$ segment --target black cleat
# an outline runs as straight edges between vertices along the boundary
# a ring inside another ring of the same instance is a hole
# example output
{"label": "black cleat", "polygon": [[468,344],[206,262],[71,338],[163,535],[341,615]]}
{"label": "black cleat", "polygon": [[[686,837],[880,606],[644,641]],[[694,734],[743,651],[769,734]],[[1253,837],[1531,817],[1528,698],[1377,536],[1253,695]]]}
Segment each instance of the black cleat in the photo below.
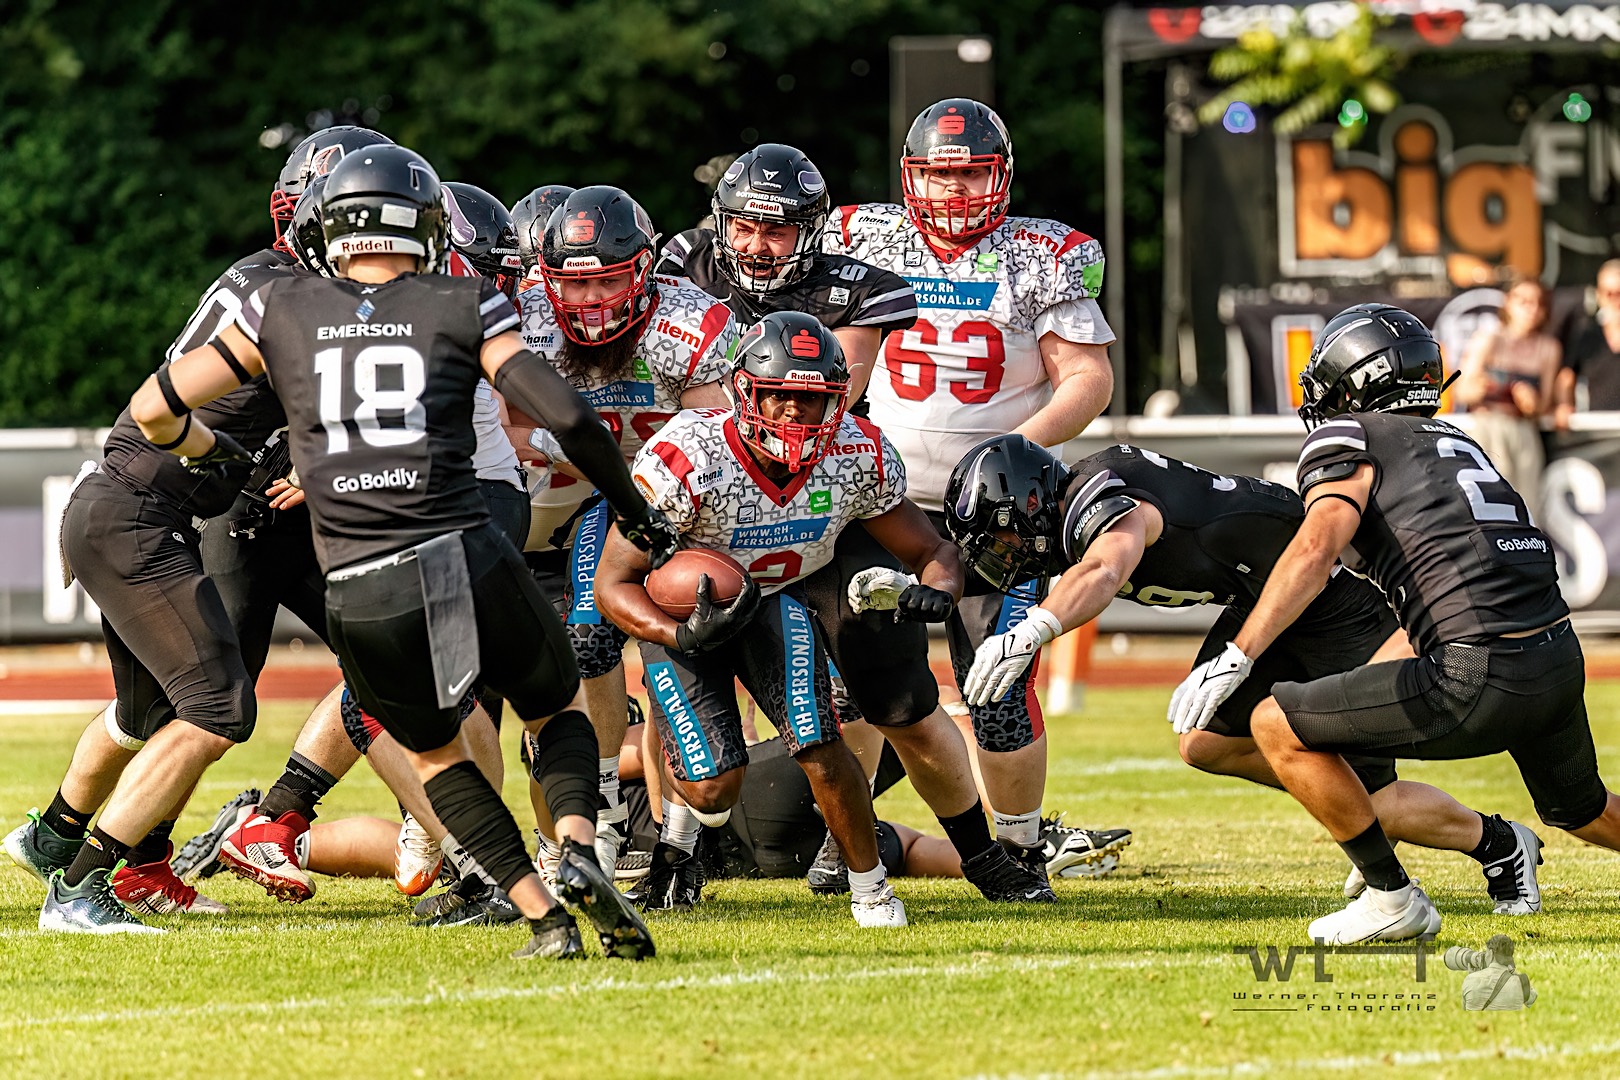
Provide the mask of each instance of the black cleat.
{"label": "black cleat", "polygon": [[501,889],[490,887],[476,897],[439,914],[411,922],[412,927],[428,929],[462,926],[486,926],[501,925],[519,921],[523,916]]}
{"label": "black cleat", "polygon": [[551,910],[545,917],[533,924],[533,935],[530,941],[510,955],[513,959],[524,960],[539,958],[566,960],[584,958],[585,951],[579,929],[573,917],[559,905]]}
{"label": "black cleat", "polygon": [[261,791],[251,788],[241,792],[222,806],[209,828],[186,842],[172,860],[171,865],[177,877],[186,882],[210,878],[225,868],[218,858],[225,839],[239,828],[261,800]]}
{"label": "black cleat", "polygon": [[596,861],[594,850],[565,839],[557,873],[558,890],[564,900],[580,908],[597,930],[605,956],[634,960],[651,958],[657,953],[650,932],[631,904],[603,873]]}
{"label": "black cleat", "polygon": [[633,850],[617,856],[615,877],[617,881],[638,881],[645,877],[652,865],[651,852]]}
{"label": "black cleat", "polygon": [[[687,910],[698,901],[702,883],[701,871],[696,857],[660,840],[655,844],[650,870],[637,886],[624,896],[642,910]],[[677,876],[685,876],[688,880],[686,889],[677,891]],[[691,877],[696,874],[696,887],[691,889]],[[677,874],[684,867],[685,875]]]}
{"label": "black cleat", "polygon": [[1093,876],[1081,868],[1096,868],[1133,842],[1130,829],[1110,829],[1096,830],[1068,827],[1063,824],[1062,813],[1042,818],[1040,824],[1041,852],[1045,859],[1048,876]]}
{"label": "black cleat", "polygon": [[850,892],[848,870],[836,841],[829,831],[806,874],[806,882],[811,892],[820,895],[840,895]]}
{"label": "black cleat", "polygon": [[1045,865],[1040,847],[1028,849],[999,842],[980,854],[962,862],[963,874],[989,901],[1011,903],[1049,903],[1057,901],[1045,874]]}

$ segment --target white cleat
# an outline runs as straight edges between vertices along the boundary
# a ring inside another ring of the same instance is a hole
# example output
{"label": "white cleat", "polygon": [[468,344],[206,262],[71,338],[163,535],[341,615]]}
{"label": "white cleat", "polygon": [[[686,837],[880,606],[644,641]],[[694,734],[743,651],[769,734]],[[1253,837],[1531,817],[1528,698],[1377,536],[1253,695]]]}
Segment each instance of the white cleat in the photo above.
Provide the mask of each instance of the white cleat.
{"label": "white cleat", "polygon": [[408,896],[421,896],[438,880],[443,863],[443,853],[438,843],[431,839],[424,828],[411,814],[406,813],[396,844],[394,878],[397,890]]}
{"label": "white cleat", "polygon": [[908,926],[904,905],[894,893],[892,885],[885,881],[881,890],[873,897],[866,899],[852,899],[851,910],[857,924],[863,928],[895,928]]}
{"label": "white cleat", "polygon": [[1482,867],[1489,893],[1494,903],[1494,912],[1499,915],[1518,916],[1539,913],[1542,907],[1536,868],[1543,860],[1541,854],[1542,843],[1531,829],[1517,821],[1508,821],[1508,826],[1513,830],[1517,842],[1514,850],[1509,856]]}
{"label": "white cleat", "polygon": [[1348,900],[1354,900],[1360,897],[1367,887],[1366,881],[1359,868],[1353,864],[1343,886],[1343,895]]}
{"label": "white cleat", "polygon": [[1376,941],[1396,941],[1437,934],[1442,924],[1439,913],[1422,889],[1414,882],[1403,889],[1387,892],[1369,888],[1342,910],[1315,920],[1310,924],[1308,932],[1311,939],[1329,945],[1345,945]]}
{"label": "white cleat", "polygon": [[1095,862],[1071,865],[1058,872],[1057,876],[1065,878],[1098,878],[1107,876],[1119,867],[1120,861],[1117,855],[1110,853]]}

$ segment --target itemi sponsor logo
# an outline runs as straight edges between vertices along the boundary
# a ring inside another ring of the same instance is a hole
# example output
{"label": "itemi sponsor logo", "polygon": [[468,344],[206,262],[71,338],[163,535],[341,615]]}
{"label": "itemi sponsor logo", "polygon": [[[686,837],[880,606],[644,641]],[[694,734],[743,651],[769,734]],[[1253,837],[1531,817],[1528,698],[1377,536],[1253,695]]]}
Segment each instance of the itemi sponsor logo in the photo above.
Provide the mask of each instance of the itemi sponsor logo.
{"label": "itemi sponsor logo", "polygon": [[317,340],[322,341],[362,337],[413,337],[413,324],[389,323],[372,324],[362,322],[358,323],[317,327]]}
{"label": "itemi sponsor logo", "polygon": [[666,318],[659,318],[653,328],[659,333],[684,343],[695,349],[701,347],[703,341],[699,335],[672,322]]}
{"label": "itemi sponsor logo", "polygon": [[420,475],[419,471],[400,467],[373,473],[365,473],[335,476],[332,482],[333,490],[340,493],[348,493],[371,490],[410,489],[414,488]]}

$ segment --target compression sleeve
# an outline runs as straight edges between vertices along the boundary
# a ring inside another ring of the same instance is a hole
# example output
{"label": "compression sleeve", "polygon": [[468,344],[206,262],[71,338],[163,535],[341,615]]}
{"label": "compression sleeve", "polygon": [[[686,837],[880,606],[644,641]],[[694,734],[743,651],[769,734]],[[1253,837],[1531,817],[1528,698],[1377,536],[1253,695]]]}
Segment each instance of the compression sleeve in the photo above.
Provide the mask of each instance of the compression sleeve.
{"label": "compression sleeve", "polygon": [[567,453],[569,462],[593,483],[619,517],[634,524],[647,519],[647,504],[634,485],[618,444],[583,397],[545,361],[526,349],[513,354],[496,372],[495,385],[506,399],[550,430]]}

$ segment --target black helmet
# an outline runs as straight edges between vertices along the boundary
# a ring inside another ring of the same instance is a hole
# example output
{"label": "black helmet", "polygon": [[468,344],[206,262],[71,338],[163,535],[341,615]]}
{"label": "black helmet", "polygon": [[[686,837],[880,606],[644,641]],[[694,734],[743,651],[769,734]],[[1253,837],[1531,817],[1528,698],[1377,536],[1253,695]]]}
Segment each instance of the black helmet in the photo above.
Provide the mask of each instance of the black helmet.
{"label": "black helmet", "polygon": [[[975,238],[997,227],[1007,214],[1014,164],[1010,135],[998,115],[986,105],[965,97],[942,100],[920,113],[912,123],[905,138],[900,163],[904,203],[914,226],[927,235],[958,242]],[[983,194],[929,196],[922,170],[959,169],[989,168],[989,185]]]}
{"label": "black helmet", "polygon": [[542,235],[551,215],[576,189],[567,185],[553,184],[537,187],[512,206],[510,213],[522,267],[525,274],[533,271],[538,261]]}
{"label": "black helmet", "polygon": [[1401,308],[1383,304],[1366,304],[1349,307],[1332,318],[1322,329],[1299,379],[1305,401],[1297,412],[1310,428],[1334,416],[1356,412],[1409,412],[1432,417],[1439,408],[1441,394],[1447,383],[1439,344],[1422,321]]}
{"label": "black helmet", "polygon": [[[616,187],[600,185],[576,189],[552,215],[543,233],[540,266],[547,294],[563,333],[578,344],[599,345],[640,326],[650,313],[656,286],[652,273],[658,238],[646,213],[627,193]],[[628,285],[606,298],[587,302],[567,301],[560,296],[559,282],[582,281],[614,276],[629,273]]]}
{"label": "black helmet", "polygon": [[396,253],[415,255],[420,259],[419,271],[429,273],[440,270],[449,250],[449,220],[441,183],[431,165],[415,152],[397,145],[383,145],[346,155],[329,173],[321,208],[327,260],[340,275],[346,271],[341,260],[355,254]]}
{"label": "black helmet", "polygon": [[286,233],[294,256],[305,269],[328,278],[337,277],[326,258],[326,244],[322,223],[322,204],[328,177],[323,174],[311,178],[297,202],[291,223]]}
{"label": "black helmet", "polygon": [[451,243],[456,250],[480,275],[492,278],[501,289],[511,295],[521,271],[515,233],[507,208],[487,191],[474,185],[460,182],[445,182],[443,186],[447,194],[446,204],[450,219]]}
{"label": "black helmet", "polygon": [[348,125],[338,125],[313,132],[300,141],[291,152],[272,191],[270,209],[277,236],[276,249],[291,252],[291,247],[284,233],[285,227],[291,223],[297,203],[312,178],[325,175],[348,153],[366,146],[381,144],[392,144],[393,140],[372,129]]}
{"label": "black helmet", "polygon": [[[735,286],[757,297],[766,295],[801,277],[810,267],[820,247],[820,236],[830,211],[830,199],[822,174],[800,150],[782,144],[766,143],[738,157],[719,180],[712,202],[721,270]],[[731,223],[734,218],[769,225],[796,225],[797,233],[792,251],[788,255],[745,254],[733,246]]]}
{"label": "black helmet", "polygon": [[[742,440],[770,459],[786,465],[794,472],[816,463],[827,453],[843,421],[850,378],[842,348],[835,335],[811,315],[790,310],[770,313],[744,333],[738,343],[733,369],[724,386],[734,406],[737,431]],[[819,422],[810,424],[766,419],[760,407],[760,398],[767,393],[785,391],[818,392],[829,397]]]}
{"label": "black helmet", "polygon": [[[945,491],[944,508],[947,531],[961,549],[967,565],[998,590],[1004,591],[1050,572],[1060,550],[1059,535],[1061,524],[1060,501],[1069,476],[1065,466],[1044,448],[1019,435],[995,436],[974,446],[953,469]],[[1016,544],[997,534],[1010,530],[1017,538]]]}

